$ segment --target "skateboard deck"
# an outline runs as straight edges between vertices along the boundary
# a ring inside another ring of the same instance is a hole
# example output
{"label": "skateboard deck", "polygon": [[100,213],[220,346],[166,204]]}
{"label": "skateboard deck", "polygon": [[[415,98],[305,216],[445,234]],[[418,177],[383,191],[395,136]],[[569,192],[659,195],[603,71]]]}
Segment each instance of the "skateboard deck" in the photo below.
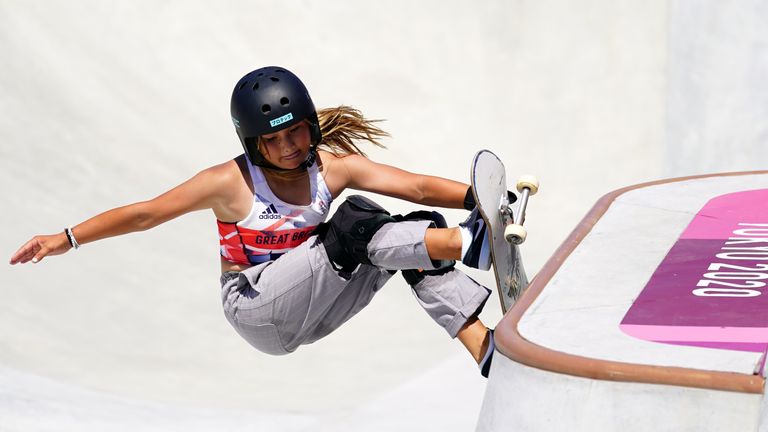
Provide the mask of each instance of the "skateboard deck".
{"label": "skateboard deck", "polygon": [[508,201],[505,167],[499,158],[493,153],[487,150],[481,150],[474,157],[471,168],[471,188],[480,214],[487,226],[487,234],[492,245],[491,252],[491,258],[502,310],[505,314],[528,285],[528,280],[524,269],[519,248],[505,239],[505,227],[513,222],[512,210]]}

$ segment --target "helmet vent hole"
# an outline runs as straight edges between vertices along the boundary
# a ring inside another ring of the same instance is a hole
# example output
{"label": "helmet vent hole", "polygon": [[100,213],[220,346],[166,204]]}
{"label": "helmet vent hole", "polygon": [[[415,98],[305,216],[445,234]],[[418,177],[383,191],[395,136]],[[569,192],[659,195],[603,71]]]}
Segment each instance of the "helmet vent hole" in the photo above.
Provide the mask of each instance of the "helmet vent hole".
{"label": "helmet vent hole", "polygon": [[257,76],[260,77],[264,75],[264,73],[262,72],[260,73],[258,73]]}
{"label": "helmet vent hole", "polygon": [[259,89],[259,83],[257,82],[255,83],[254,84],[252,88],[253,91],[255,91]]}
{"label": "helmet vent hole", "polygon": [[271,106],[268,104],[263,104],[261,108],[263,114],[268,114],[271,110]]}
{"label": "helmet vent hole", "polygon": [[284,106],[288,106],[290,103],[289,99],[286,97],[282,97],[280,100],[281,105]]}
{"label": "helmet vent hole", "polygon": [[244,81],[239,87],[239,90],[242,90],[248,83],[248,81]]}
{"label": "helmet vent hole", "polygon": [[275,72],[278,73],[285,73],[285,71],[281,69],[276,69]]}
{"label": "helmet vent hole", "polygon": [[270,80],[274,82],[279,82],[279,78],[272,76],[274,77],[270,77]]}

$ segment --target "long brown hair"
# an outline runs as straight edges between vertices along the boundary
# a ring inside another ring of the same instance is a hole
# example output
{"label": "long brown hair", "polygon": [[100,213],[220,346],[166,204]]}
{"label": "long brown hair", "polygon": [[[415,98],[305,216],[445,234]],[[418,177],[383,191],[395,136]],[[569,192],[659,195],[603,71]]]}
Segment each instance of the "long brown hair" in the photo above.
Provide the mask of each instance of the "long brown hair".
{"label": "long brown hair", "polygon": [[[319,123],[322,134],[322,138],[317,149],[328,151],[338,156],[356,154],[367,157],[366,153],[358,147],[356,142],[365,141],[379,148],[387,148],[379,140],[391,135],[374,124],[383,121],[365,118],[361,111],[349,106],[342,105],[337,107],[321,109],[317,111]],[[302,170],[283,171],[266,168],[261,168],[274,176],[283,179],[297,179],[306,175],[306,171]],[[258,137],[258,144],[259,152],[263,147],[262,138]]]}
{"label": "long brown hair", "polygon": [[357,145],[356,141],[367,141],[377,147],[386,148],[379,140],[390,135],[374,124],[383,120],[372,120],[365,118],[361,111],[349,106],[342,105],[337,107],[318,110],[318,117],[322,135],[322,139],[317,148],[334,153],[335,155],[356,154],[367,156]]}

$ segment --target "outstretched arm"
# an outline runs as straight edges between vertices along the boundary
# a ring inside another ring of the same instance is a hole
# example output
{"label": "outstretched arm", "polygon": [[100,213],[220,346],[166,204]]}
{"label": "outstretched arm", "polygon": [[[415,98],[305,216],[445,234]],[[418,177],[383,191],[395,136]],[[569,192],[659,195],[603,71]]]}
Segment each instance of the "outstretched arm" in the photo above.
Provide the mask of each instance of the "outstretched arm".
{"label": "outstretched arm", "polygon": [[345,167],[346,181],[346,186],[356,189],[368,191],[394,197],[429,206],[449,208],[464,208],[464,199],[469,186],[463,183],[439,177],[424,175],[413,173],[391,166],[377,163],[358,155],[351,155],[337,159]]}
{"label": "outstretched arm", "polygon": [[[80,245],[106,238],[149,229],[186,213],[216,206],[221,199],[221,191],[226,189],[222,183],[226,182],[226,175],[222,175],[224,166],[220,165],[202,171],[188,181],[153,199],[109,210],[85,221],[72,228],[72,233]],[[73,247],[64,231],[58,234],[34,236],[15,252],[10,260],[10,264],[38,262],[46,256],[63,254]]]}

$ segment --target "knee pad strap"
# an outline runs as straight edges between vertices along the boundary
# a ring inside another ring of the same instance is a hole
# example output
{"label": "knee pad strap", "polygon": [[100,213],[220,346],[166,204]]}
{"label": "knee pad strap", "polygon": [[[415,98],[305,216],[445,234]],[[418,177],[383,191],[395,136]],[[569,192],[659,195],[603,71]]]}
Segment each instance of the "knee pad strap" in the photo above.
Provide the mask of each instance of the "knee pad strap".
{"label": "knee pad strap", "polygon": [[432,221],[434,228],[447,228],[447,223],[444,217],[439,213],[435,211],[420,210],[409,213],[405,215],[394,215],[393,218],[398,221],[421,220],[428,220]]}
{"label": "knee pad strap", "polygon": [[[402,270],[401,273],[408,284],[414,286],[427,276],[434,276],[444,274],[454,270],[455,260],[433,260],[434,270],[418,270],[416,269]],[[429,220],[433,222],[433,228],[447,228],[447,223],[444,217],[439,213],[435,211],[420,210],[404,215],[395,215],[394,218],[399,221],[410,220]]]}

